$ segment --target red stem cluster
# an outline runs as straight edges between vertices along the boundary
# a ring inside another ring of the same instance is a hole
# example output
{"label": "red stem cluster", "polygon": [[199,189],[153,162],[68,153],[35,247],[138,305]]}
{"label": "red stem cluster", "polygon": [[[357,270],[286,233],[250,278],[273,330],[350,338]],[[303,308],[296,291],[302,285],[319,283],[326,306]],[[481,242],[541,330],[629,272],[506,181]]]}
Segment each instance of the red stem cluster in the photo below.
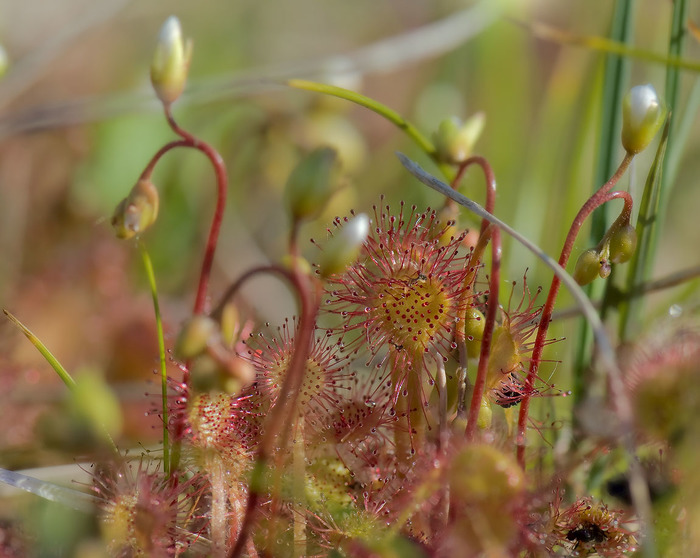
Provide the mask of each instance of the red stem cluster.
{"label": "red stem cluster", "polygon": [[[548,328],[561,282],[555,274],[552,281],[540,320],[529,368],[525,383],[524,395],[521,403],[518,421],[517,444],[517,458],[521,467],[525,468],[525,439],[530,403],[534,385],[545,344]],[[568,233],[558,261],[559,265],[565,268],[571,255],[576,238],[584,222],[596,208],[610,200],[619,197],[617,193],[609,194],[610,190],[614,187],[631,163],[633,156],[628,153],[612,177],[598,190],[591,196],[581,208],[573,221]],[[626,208],[629,202],[625,201]]]}

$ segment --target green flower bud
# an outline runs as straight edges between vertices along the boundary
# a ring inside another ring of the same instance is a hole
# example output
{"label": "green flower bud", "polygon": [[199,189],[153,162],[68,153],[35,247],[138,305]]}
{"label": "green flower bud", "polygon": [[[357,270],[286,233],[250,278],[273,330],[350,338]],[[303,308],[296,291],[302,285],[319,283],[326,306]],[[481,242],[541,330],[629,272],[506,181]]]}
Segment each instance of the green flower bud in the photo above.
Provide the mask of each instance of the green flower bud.
{"label": "green flower bud", "polygon": [[478,309],[471,307],[466,311],[465,322],[465,328],[466,344],[468,357],[473,358],[479,357],[481,348],[481,343],[485,326],[485,319],[483,314]]}
{"label": "green flower bud", "polygon": [[4,76],[7,71],[9,67],[10,61],[9,63],[9,58],[5,49],[0,44],[0,78]]}
{"label": "green flower bud", "polygon": [[184,89],[186,83],[192,51],[192,40],[183,41],[181,25],[177,17],[171,15],[162,26],[152,61],[150,71],[151,81],[156,94],[164,105],[169,105],[178,99]]}
{"label": "green flower bud", "polygon": [[573,275],[574,280],[581,286],[591,283],[595,278],[599,276],[601,269],[601,255],[594,249],[589,249],[582,253],[577,260]]}
{"label": "green flower bud", "polygon": [[331,238],[324,249],[320,264],[320,272],[322,277],[325,277],[342,272],[357,259],[361,248],[367,238],[369,231],[369,217],[365,214],[359,214],[347,222],[337,234]]}
{"label": "green flower bud", "polygon": [[309,275],[312,271],[312,267],[308,260],[300,256],[294,256],[290,254],[287,254],[282,257],[280,262],[283,267],[287,269],[292,270],[296,266],[302,274]]}
{"label": "green flower bud", "polygon": [[487,429],[491,427],[492,423],[492,416],[493,414],[489,400],[484,396],[481,401],[480,407],[477,420],[477,424],[478,428],[483,429]]}
{"label": "green flower bud", "polygon": [[480,136],[483,130],[485,123],[485,115],[482,111],[473,115],[463,123],[457,118],[445,119],[440,123],[437,132],[433,135],[438,158],[441,161],[453,164],[458,164],[464,161],[471,155],[473,147]]}
{"label": "green flower bud", "polygon": [[178,337],[175,347],[175,355],[182,360],[188,360],[203,354],[209,346],[220,342],[221,338],[221,334],[219,326],[217,322],[207,316],[199,315],[194,316],[185,323]]}
{"label": "green flower bud", "polygon": [[634,86],[624,98],[622,115],[623,119],[621,139],[624,147],[629,154],[637,154],[646,148],[653,139],[663,123],[665,112],[665,108],[659,99],[655,90],[651,84]]}
{"label": "green flower bud", "polygon": [[240,392],[243,387],[253,382],[255,378],[255,372],[251,364],[239,357],[235,353],[226,351],[220,346],[215,345],[207,349],[209,352],[194,358],[191,364],[190,373],[192,388],[195,393],[225,393],[234,395]]}
{"label": "green flower bud", "polygon": [[619,228],[611,234],[609,241],[609,247],[610,261],[613,263],[625,263],[631,258],[635,251],[637,243],[637,238],[636,229],[629,223]]}
{"label": "green flower bud", "polygon": [[149,179],[141,179],[134,186],[127,197],[118,204],[113,215],[111,222],[118,238],[129,239],[141,233],[154,223],[158,215],[159,203],[159,196],[156,188]]}
{"label": "green flower bud", "polygon": [[314,150],[299,163],[292,172],[287,181],[285,189],[285,200],[289,208],[293,220],[312,219],[318,216],[324,208],[335,191],[333,184],[333,173],[337,160],[337,154],[335,150],[327,147]]}

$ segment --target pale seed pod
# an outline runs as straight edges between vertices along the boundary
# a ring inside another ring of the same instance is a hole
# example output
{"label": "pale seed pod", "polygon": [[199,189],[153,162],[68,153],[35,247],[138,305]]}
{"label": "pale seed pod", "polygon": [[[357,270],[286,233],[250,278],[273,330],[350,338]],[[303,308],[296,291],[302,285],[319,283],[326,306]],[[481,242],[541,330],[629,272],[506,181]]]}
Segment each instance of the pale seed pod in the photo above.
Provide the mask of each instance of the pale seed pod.
{"label": "pale seed pod", "polygon": [[615,230],[610,237],[609,244],[610,261],[613,263],[624,263],[630,260],[635,251],[637,243],[637,238],[636,229],[630,223]]}
{"label": "pale seed pod", "polygon": [[600,275],[601,269],[601,255],[594,249],[589,249],[582,253],[577,260],[573,275],[574,280],[581,286],[591,283],[594,279]]}

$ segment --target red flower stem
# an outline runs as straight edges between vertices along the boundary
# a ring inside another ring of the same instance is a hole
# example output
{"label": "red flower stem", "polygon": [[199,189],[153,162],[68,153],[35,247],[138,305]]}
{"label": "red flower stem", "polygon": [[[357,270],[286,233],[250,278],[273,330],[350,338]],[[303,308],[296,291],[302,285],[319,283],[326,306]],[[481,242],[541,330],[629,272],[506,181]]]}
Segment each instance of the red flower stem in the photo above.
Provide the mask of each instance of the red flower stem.
{"label": "red flower stem", "polygon": [[300,317],[295,339],[295,349],[281,388],[281,393],[286,395],[279,398],[271,410],[258,450],[250,481],[248,502],[236,543],[230,550],[228,558],[238,558],[244,550],[246,542],[252,531],[259,502],[265,491],[265,478],[266,470],[278,447],[278,439],[281,432],[291,423],[303,380],[314,334],[316,318],[320,305],[320,290],[315,280],[294,268],[290,275],[299,297]]}
{"label": "red flower stem", "polygon": [[181,128],[175,121],[169,106],[165,106],[165,115],[170,126],[177,135],[181,136],[187,146],[197,149],[207,156],[215,170],[217,183],[217,200],[208,238],[205,248],[204,256],[193,311],[195,315],[202,314],[205,310],[207,292],[210,275],[225,208],[228,183],[226,168],[222,157],[213,147]]}
{"label": "red flower stem", "polygon": [[[517,449],[517,460],[521,467],[525,468],[525,439],[530,403],[549,325],[561,282],[559,277],[555,275],[552,281],[539,323],[529,369],[525,382],[525,388],[518,419],[518,430],[516,439]],[[598,190],[591,196],[581,208],[572,223],[563,246],[558,262],[561,267],[565,268],[570,257],[577,236],[583,224],[593,211],[610,199],[608,193],[617,183],[631,163],[633,156],[627,153],[613,176]]]}
{"label": "red flower stem", "polygon": [[[471,156],[458,166],[458,170],[450,185],[456,191],[464,174],[468,167],[475,164],[479,165],[484,173],[487,186],[486,193],[485,208],[489,213],[493,213],[495,207],[496,185],[495,175],[492,168],[487,159],[482,156]],[[488,221],[482,219],[481,232],[482,234],[488,225]],[[446,203],[457,204],[454,200],[448,198]]]}
{"label": "red flower stem", "polygon": [[169,143],[162,147],[152,158],[140,176],[140,179],[149,179],[156,165],[162,157],[164,155],[171,150],[178,147],[189,147],[190,143],[185,140],[177,140]]}
{"label": "red flower stem", "polygon": [[[474,296],[471,288],[464,292],[460,301],[460,308],[464,309],[460,312],[460,324],[455,331],[455,341],[458,345],[459,351],[458,384],[458,399],[457,416],[466,419],[467,415],[467,404],[466,400],[468,389],[468,378],[467,373],[468,355],[468,351],[466,343],[466,313],[470,303],[469,298]],[[465,283],[472,285],[480,268],[482,258],[486,247],[491,238],[492,229],[488,228],[480,236],[475,247],[472,251],[469,259],[468,266],[469,273],[465,279]]]}
{"label": "red flower stem", "polygon": [[633,203],[632,197],[627,191],[615,191],[608,194],[605,200],[605,202],[621,198],[624,200],[623,210],[613,224],[609,228],[605,235],[599,244],[601,248],[605,242],[608,241],[610,236],[622,226],[629,223],[631,218]]}
{"label": "red flower stem", "polygon": [[[458,345],[459,351],[459,364],[460,378],[458,398],[458,416],[464,416],[466,404],[465,398],[468,387],[467,368],[468,357],[466,343],[466,315],[469,305],[467,297],[472,297],[473,293],[469,290],[464,293],[460,302],[460,324],[455,333],[455,341]],[[451,184],[452,188],[456,190],[467,168],[474,164],[479,165],[484,173],[486,184],[486,201],[485,208],[489,213],[493,213],[495,206],[496,185],[495,176],[492,168],[486,159],[481,156],[473,156],[464,161],[459,167],[456,175]],[[480,236],[486,238],[480,238],[469,262],[471,269],[466,281],[472,283],[478,270],[478,263],[481,259],[483,248],[491,233],[486,233],[489,223],[484,218],[481,225]],[[498,249],[500,255],[500,233],[498,239],[499,245]],[[489,329],[488,320],[485,325],[485,329]],[[457,203],[448,198],[448,202]],[[490,347],[490,333],[488,343]],[[490,330],[493,331],[493,323]]]}
{"label": "red flower stem", "polygon": [[[214,168],[217,181],[217,198],[216,207],[206,245],[193,312],[195,315],[204,313],[205,307],[207,290],[215,251],[225,208],[228,183],[226,168],[222,158],[218,152],[212,147],[181,128],[174,120],[170,106],[166,104],[164,108],[166,118],[173,131],[183,139],[172,141],[161,148],[152,158],[141,175],[141,179],[148,179],[161,158],[172,149],[179,147],[189,147],[197,149],[208,157]],[[178,424],[174,435],[175,441],[172,448],[170,469],[173,480],[176,481],[176,471],[180,458],[180,439],[184,425]],[[183,383],[189,386],[189,363],[185,363],[183,378]]]}
{"label": "red flower stem", "polygon": [[489,227],[481,233],[484,234],[491,230],[491,242],[492,254],[491,271],[489,279],[489,288],[487,312],[485,318],[485,327],[482,338],[478,368],[469,410],[465,435],[468,440],[473,440],[476,434],[479,413],[486,386],[490,348],[495,324],[498,306],[500,275],[501,248],[500,231],[499,227]]}

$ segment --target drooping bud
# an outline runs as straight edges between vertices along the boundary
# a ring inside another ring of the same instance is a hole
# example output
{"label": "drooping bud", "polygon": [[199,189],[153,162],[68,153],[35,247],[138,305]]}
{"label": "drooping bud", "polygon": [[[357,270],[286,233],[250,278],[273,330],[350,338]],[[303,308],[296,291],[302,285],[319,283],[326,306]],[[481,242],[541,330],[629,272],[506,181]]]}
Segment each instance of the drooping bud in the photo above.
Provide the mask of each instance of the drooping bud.
{"label": "drooping bud", "polygon": [[601,269],[601,258],[599,253],[594,249],[589,249],[582,253],[577,260],[573,275],[574,280],[580,285],[582,286],[590,283],[600,275]]}
{"label": "drooping bud", "polygon": [[337,154],[335,150],[327,147],[314,150],[297,165],[290,175],[285,188],[285,200],[289,208],[293,220],[312,219],[318,216],[324,208],[335,191],[333,180],[333,171],[337,161]]}
{"label": "drooping bud", "polygon": [[156,188],[149,179],[140,179],[132,189],[127,197],[118,204],[113,215],[111,222],[118,238],[129,239],[141,233],[154,223],[158,215],[159,203],[159,196]]}
{"label": "drooping bud", "polygon": [[320,270],[321,276],[325,278],[343,271],[356,260],[363,244],[367,238],[369,231],[369,217],[365,214],[359,214],[347,222],[338,233],[330,239],[324,249],[320,264]]}
{"label": "drooping bud", "polygon": [[163,25],[159,35],[150,70],[151,81],[156,94],[163,104],[167,106],[179,98],[186,84],[192,49],[192,40],[184,41],[181,26],[177,17],[171,15]]}
{"label": "drooping bud", "polygon": [[482,111],[473,115],[463,123],[459,119],[455,118],[445,119],[440,123],[437,131],[434,135],[434,140],[438,158],[441,161],[453,164],[458,164],[463,162],[471,155],[474,145],[479,138],[483,130],[485,123],[485,115]]}
{"label": "drooping bud", "polygon": [[621,137],[623,146],[629,154],[636,154],[644,150],[653,139],[663,123],[665,113],[665,109],[654,88],[651,84],[634,86],[624,98],[622,114],[623,120]]}
{"label": "drooping bud", "polygon": [[611,235],[609,241],[609,258],[612,263],[625,263],[631,258],[635,251],[637,243],[637,238],[636,229],[629,223],[614,231]]}

